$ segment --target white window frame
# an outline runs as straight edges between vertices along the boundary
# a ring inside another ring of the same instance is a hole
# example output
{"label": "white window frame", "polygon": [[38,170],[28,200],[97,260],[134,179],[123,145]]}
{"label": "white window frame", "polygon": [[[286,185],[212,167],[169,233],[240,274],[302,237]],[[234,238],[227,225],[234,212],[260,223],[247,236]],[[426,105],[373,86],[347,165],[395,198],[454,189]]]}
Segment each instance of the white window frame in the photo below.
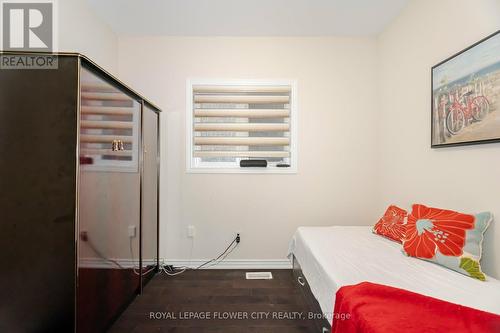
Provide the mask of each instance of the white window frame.
{"label": "white window frame", "polygon": [[[298,109],[297,86],[297,80],[274,79],[258,80],[224,79],[190,79],[186,79],[186,173],[200,173],[253,174],[293,174],[298,173],[298,146],[297,142],[298,134]],[[262,167],[249,168],[236,167],[232,164],[227,164],[221,163],[217,165],[209,164],[211,165],[206,167],[194,165],[193,150],[194,150],[193,141],[193,85],[288,85],[291,87],[290,108],[290,138],[291,142],[290,147],[290,167],[285,168],[273,167],[262,168]]]}

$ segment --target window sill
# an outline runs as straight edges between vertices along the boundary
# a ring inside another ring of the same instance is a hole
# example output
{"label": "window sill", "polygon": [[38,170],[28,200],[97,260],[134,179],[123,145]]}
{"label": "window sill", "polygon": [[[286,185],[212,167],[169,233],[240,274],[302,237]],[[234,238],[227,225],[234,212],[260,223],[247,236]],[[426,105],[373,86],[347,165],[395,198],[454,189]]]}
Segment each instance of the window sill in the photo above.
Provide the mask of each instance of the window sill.
{"label": "window sill", "polygon": [[251,168],[253,167],[245,168],[208,168],[199,167],[195,168],[187,168],[186,173],[191,174],[297,174],[298,172],[296,167],[280,168],[275,167],[271,168]]}

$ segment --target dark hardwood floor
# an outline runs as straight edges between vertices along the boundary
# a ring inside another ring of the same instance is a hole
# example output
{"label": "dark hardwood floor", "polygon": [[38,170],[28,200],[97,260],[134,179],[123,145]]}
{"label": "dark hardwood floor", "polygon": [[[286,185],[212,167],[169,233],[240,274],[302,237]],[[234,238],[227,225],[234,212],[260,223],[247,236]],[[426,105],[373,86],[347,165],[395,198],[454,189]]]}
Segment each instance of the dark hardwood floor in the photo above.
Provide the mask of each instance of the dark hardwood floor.
{"label": "dark hardwood floor", "polygon": [[[305,298],[294,282],[291,270],[272,270],[274,280],[245,280],[245,270],[200,270],[198,271],[189,271],[174,277],[161,273],[154,277],[145,288],[143,295],[138,296],[130,306],[115,323],[109,331],[118,333],[129,332],[173,332],[180,333],[195,332],[199,333],[210,332],[225,332],[229,333],[252,332],[266,333],[275,332],[285,333],[304,332],[318,332],[313,320],[308,319],[311,309],[307,307]],[[229,319],[222,318],[231,315],[241,317]],[[190,315],[199,317],[189,319]],[[203,315],[209,318],[204,320]]]}

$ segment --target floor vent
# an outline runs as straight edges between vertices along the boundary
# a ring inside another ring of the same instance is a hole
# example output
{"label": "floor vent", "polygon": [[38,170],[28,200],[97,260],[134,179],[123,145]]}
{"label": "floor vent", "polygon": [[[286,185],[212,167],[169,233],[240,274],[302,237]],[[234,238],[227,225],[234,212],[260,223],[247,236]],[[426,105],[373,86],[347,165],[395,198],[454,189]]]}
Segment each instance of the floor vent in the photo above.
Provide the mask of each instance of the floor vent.
{"label": "floor vent", "polygon": [[246,279],[252,280],[255,279],[259,279],[266,280],[273,279],[272,273],[270,272],[247,272],[246,275]]}

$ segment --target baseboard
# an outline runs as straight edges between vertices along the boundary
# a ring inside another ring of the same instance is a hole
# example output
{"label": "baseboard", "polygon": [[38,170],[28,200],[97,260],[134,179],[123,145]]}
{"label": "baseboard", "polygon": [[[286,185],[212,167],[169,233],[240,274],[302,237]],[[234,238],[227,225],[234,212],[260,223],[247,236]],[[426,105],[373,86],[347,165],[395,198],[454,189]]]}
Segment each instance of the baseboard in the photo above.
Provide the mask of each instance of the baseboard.
{"label": "baseboard", "polygon": [[[83,268],[104,268],[102,269],[118,268],[118,264],[119,265],[124,268],[130,268],[139,267],[139,260],[112,258],[114,262],[100,258],[81,258],[78,262],[78,267]],[[156,260],[143,260],[143,265],[147,266],[150,265],[156,265]]]}
{"label": "baseboard", "polygon": [[[227,259],[215,265],[209,264],[203,269],[286,269],[292,269],[292,262],[288,259]],[[79,267],[86,268],[115,268],[118,266],[114,263],[100,258],[84,258],[79,260]],[[195,259],[191,260],[181,259],[166,259],[159,262],[178,267],[184,267],[195,268],[210,260],[208,259]],[[139,265],[138,260],[124,259],[120,259],[114,258],[113,260],[124,268],[138,267]],[[155,265],[155,260],[148,260],[143,262],[144,265]]]}
{"label": "baseboard", "polygon": [[[292,269],[292,262],[288,259],[227,259],[215,265],[205,268],[208,269],[274,269]],[[166,259],[165,262],[166,264],[175,266],[179,267],[182,266],[191,268],[195,268],[206,262],[209,259],[195,259],[191,260],[179,259]]]}

